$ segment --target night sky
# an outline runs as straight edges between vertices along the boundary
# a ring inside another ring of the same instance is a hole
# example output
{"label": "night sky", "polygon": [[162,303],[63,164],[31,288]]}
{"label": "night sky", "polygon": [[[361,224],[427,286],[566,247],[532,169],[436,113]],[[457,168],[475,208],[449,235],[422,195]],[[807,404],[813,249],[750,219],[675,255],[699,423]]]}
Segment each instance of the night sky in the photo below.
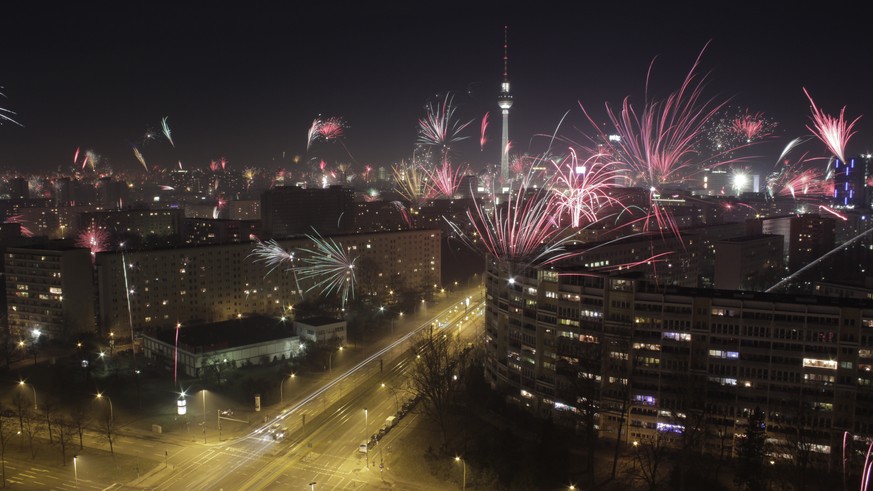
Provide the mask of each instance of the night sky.
{"label": "night sky", "polygon": [[[515,151],[542,151],[545,136],[554,133],[565,112],[571,110],[557,134],[577,140],[591,128],[579,110],[580,101],[599,119],[605,101],[617,106],[625,96],[641,104],[649,62],[657,57],[651,77],[650,96],[661,97],[677,87],[704,46],[700,73],[711,72],[705,94],[767,115],[779,123],[776,142],[756,150],[769,163],[788,140],[805,133],[810,109],[801,87],[807,87],[820,107],[835,115],[844,104],[851,119],[872,110],[870,52],[873,36],[863,21],[860,4],[835,2],[803,3],[789,7],[768,7],[762,2],[608,2],[611,6],[582,2],[481,2],[474,7],[448,2],[412,2],[403,7],[377,2],[239,3],[234,7],[218,7],[219,3],[157,2],[74,3],[8,2],[2,8],[0,42],[0,106],[13,111],[23,127],[0,125],[0,166],[37,171],[70,167],[75,148],[92,149],[121,170],[137,170],[130,143],[140,146],[147,162],[165,167],[207,167],[210,160],[225,156],[232,167],[289,165],[291,156],[305,154],[308,127],[316,116],[340,116],[348,123],[344,144],[358,164],[386,165],[411,155],[424,105],[436,95],[452,91],[460,120],[473,120],[469,140],[455,147],[456,160],[479,166],[499,160],[499,112],[495,102],[502,71],[503,24],[509,25],[510,75],[515,102],[509,119]],[[863,117],[848,152],[868,151],[873,114]],[[160,133],[160,120],[168,115],[176,149],[162,139],[141,146],[147,129]],[[306,156],[349,160],[339,145],[322,142]],[[491,113],[491,143],[481,153],[478,144],[479,122],[486,111]]]}

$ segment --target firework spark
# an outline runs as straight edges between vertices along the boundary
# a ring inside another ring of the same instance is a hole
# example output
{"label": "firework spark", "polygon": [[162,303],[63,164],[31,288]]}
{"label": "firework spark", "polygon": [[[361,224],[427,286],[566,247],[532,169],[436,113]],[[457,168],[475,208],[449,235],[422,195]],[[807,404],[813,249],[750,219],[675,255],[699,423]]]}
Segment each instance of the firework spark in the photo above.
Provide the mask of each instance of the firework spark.
{"label": "firework spark", "polygon": [[847,123],[845,116],[846,105],[840,111],[839,117],[834,117],[827,114],[820,110],[815,104],[811,96],[807,90],[803,88],[804,92],[810,101],[812,113],[811,118],[814,126],[807,125],[807,129],[816,137],[823,142],[834,156],[845,162],[844,151],[849,139],[856,133],[853,129],[855,124],[860,120],[861,115],[854,119],[851,123]]}
{"label": "firework spark", "polygon": [[406,226],[411,229],[413,226],[412,219],[408,211],[404,205],[399,201],[392,201],[391,204],[397,209],[401,216]]}
{"label": "firework spark", "polygon": [[289,270],[293,268],[293,264],[295,260],[295,254],[286,250],[274,240],[269,240],[264,242],[259,241],[249,256],[254,258],[253,262],[263,262],[269,268],[265,277],[281,266],[286,266]]}
{"label": "firework spark", "polygon": [[74,166],[77,165],[78,161],[79,151],[80,153],[80,149],[78,146],[74,154],[73,163]]}
{"label": "firework spark", "polygon": [[442,148],[444,153],[448,152],[450,145],[469,137],[460,133],[471,124],[473,120],[462,123],[455,119],[456,108],[453,104],[453,96],[447,94],[440,103],[427,103],[425,117],[419,120],[419,132],[418,143]]}
{"label": "firework spark", "polygon": [[167,140],[171,143],[171,146],[175,147],[173,140],[171,136],[171,131],[167,121],[168,121],[168,116],[163,118],[161,122],[162,127],[162,131]]}

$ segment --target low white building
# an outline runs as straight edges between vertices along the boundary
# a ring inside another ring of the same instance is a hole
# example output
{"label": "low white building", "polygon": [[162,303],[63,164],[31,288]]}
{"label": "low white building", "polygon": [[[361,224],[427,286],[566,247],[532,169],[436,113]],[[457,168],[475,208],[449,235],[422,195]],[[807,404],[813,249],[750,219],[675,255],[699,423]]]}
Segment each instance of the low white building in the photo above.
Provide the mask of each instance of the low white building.
{"label": "low white building", "polygon": [[166,369],[173,371],[175,365],[178,374],[199,378],[204,367],[215,367],[220,370],[249,365],[264,364],[294,358],[301,353],[300,337],[292,335],[292,327],[271,317],[251,317],[211,324],[179,328],[178,348],[175,343],[176,329],[163,330],[143,336],[143,347],[146,358],[160,364]]}
{"label": "low white building", "polygon": [[322,343],[334,342],[339,346],[345,345],[347,340],[347,323],[343,320],[326,317],[312,317],[294,321],[295,331],[301,340]]}

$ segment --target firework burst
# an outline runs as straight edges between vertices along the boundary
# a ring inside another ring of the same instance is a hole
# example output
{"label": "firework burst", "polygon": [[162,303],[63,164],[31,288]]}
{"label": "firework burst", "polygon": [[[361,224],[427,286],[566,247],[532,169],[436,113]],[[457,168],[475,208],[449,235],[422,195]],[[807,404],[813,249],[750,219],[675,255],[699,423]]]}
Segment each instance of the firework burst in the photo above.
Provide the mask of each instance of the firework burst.
{"label": "firework burst", "polygon": [[274,240],[269,240],[264,242],[259,241],[248,257],[254,258],[252,262],[263,262],[268,269],[265,277],[281,266],[286,266],[288,270],[294,269],[295,253],[286,250]]}
{"label": "firework burst", "polygon": [[19,215],[9,216],[5,221],[5,223],[14,223],[19,224],[21,234],[25,237],[34,237],[34,232],[26,226],[27,220],[25,220],[23,216]]}
{"label": "firework burst", "polygon": [[95,226],[92,226],[81,232],[78,237],[76,242],[76,246],[89,249],[92,255],[93,256],[100,252],[108,250],[110,238],[109,234],[106,230]]}
{"label": "firework burst", "polygon": [[806,88],[802,88],[810,102],[812,114],[811,118],[813,126],[807,125],[807,129],[816,137],[824,143],[832,154],[845,163],[844,152],[849,139],[856,133],[853,129],[856,123],[861,119],[860,115],[849,124],[845,118],[845,112],[846,106],[843,106],[838,117],[834,117],[825,113],[818,108]]}
{"label": "firework burst", "polygon": [[332,117],[323,119],[319,117],[314,120],[308,133],[307,151],[315,141],[326,141],[337,140],[343,136],[348,124],[340,117]]}
{"label": "firework burst", "polygon": [[482,249],[499,261],[505,264],[515,263],[530,266],[547,264],[568,256],[564,251],[564,245],[571,236],[564,234],[565,229],[559,226],[555,218],[561,206],[553,198],[554,192],[548,189],[528,190],[521,189],[510,192],[510,200],[502,205],[477,203],[475,207],[466,213],[475,234],[465,233],[459,224],[448,222],[458,236],[474,249]]}
{"label": "firework burst", "polygon": [[324,238],[316,230],[313,235],[306,235],[307,238],[313,242],[313,248],[301,248],[301,265],[296,268],[300,280],[315,282],[307,291],[318,289],[326,296],[335,293],[339,295],[343,309],[347,305],[349,298],[354,298],[356,287],[355,264],[357,257],[339,243],[330,238]]}
{"label": "firework burst", "polygon": [[568,156],[560,161],[551,161],[555,169],[554,183],[551,187],[555,194],[555,198],[559,206],[559,211],[569,214],[571,227],[578,228],[598,220],[598,212],[605,206],[618,201],[609,195],[609,191],[614,187],[615,178],[619,176],[621,171],[616,162],[604,160],[605,154],[593,154],[580,163],[575,150],[571,148]]}
{"label": "firework burst", "polygon": [[460,166],[453,166],[447,157],[445,157],[442,164],[432,170],[424,168],[422,170],[427,179],[425,184],[428,190],[424,194],[430,197],[435,197],[454,198],[457,194],[461,180],[466,173],[467,168]]}
{"label": "firework burst", "polygon": [[776,123],[773,123],[764,117],[763,113],[759,112],[751,114],[747,108],[744,113],[737,116],[731,121],[731,127],[734,133],[744,140],[747,143],[767,137],[772,135]]}
{"label": "firework burst", "polygon": [[[440,103],[427,103],[425,117],[419,120],[419,132],[418,143],[441,148],[444,154],[448,152],[450,145],[468,138],[469,137],[460,133],[471,124],[473,120],[462,123],[456,120],[455,115],[456,108],[453,104],[453,96],[447,94]],[[483,124],[487,125],[487,121]]]}
{"label": "firework burst", "polygon": [[428,189],[425,184],[427,176],[423,168],[418,165],[401,163],[392,167],[394,176],[395,190],[408,201],[414,207],[420,206],[428,197]]}

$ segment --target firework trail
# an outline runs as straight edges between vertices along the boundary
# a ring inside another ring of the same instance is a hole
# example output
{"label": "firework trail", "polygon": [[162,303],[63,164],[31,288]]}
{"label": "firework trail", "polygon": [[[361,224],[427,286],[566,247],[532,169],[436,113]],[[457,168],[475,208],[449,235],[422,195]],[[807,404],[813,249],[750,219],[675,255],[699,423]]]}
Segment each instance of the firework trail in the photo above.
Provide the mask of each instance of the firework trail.
{"label": "firework trail", "polygon": [[314,119],[308,133],[307,152],[312,144],[317,141],[324,141],[337,140],[343,136],[347,126],[344,120],[339,117],[332,117],[323,119],[319,118]]}
{"label": "firework trail", "polygon": [[[22,125],[10,117],[9,115],[15,115],[16,113],[10,110],[0,107],[0,126],[5,122],[9,122],[18,126],[23,127]],[[1,91],[0,96],[7,97]]]}
{"label": "firework trail", "polygon": [[21,215],[14,215],[6,218],[5,223],[15,223],[19,224],[21,234],[25,237],[33,237],[35,233],[24,224],[27,222]]}
{"label": "firework trail", "polygon": [[[73,162],[74,166],[78,164],[78,158],[80,150],[81,149],[77,147],[77,148],[74,154]],[[84,169],[84,164],[83,167]]]}
{"label": "firework trail", "polygon": [[148,172],[148,168],[143,156],[139,149],[133,144],[131,144],[134,154],[137,159],[141,164],[146,171],[147,172]]}
{"label": "firework trail", "polygon": [[160,188],[161,190],[166,191],[175,191],[175,188],[171,186],[163,185],[161,185]]}
{"label": "firework trail", "polygon": [[629,98],[625,98],[618,113],[606,104],[607,115],[619,138],[614,142],[605,134],[581,105],[583,111],[604,142],[611,142],[615,148],[614,154],[621,156],[622,164],[635,185],[649,190],[649,216],[644,222],[644,231],[654,226],[660,230],[668,229],[678,235],[678,227],[667,209],[655,202],[663,185],[681,183],[705,167],[714,167],[737,161],[729,156],[735,148],[723,149],[712,157],[701,159],[699,150],[706,135],[706,130],[727,101],[719,102],[713,99],[704,99],[703,90],[707,77],[697,73],[703,51],[701,51],[679,88],[662,101],[650,100],[648,93],[653,61],[646,79],[646,93],[643,109],[638,112],[631,104]]}
{"label": "firework trail", "polygon": [[163,134],[170,143],[173,148],[175,148],[175,146],[171,136],[171,131],[167,121],[169,116],[162,118],[161,124],[162,126],[162,130]]}
{"label": "firework trail", "polygon": [[271,273],[280,266],[287,265],[289,270],[293,269],[293,264],[295,260],[295,254],[286,250],[273,239],[263,242],[259,241],[249,256],[254,258],[253,262],[263,262],[269,269],[265,275],[265,277]]}
{"label": "firework trail", "polygon": [[811,118],[814,126],[807,125],[807,129],[816,137],[823,142],[833,155],[845,163],[844,151],[849,139],[856,133],[853,129],[855,124],[860,120],[861,115],[854,119],[851,123],[847,123],[845,116],[846,105],[840,111],[839,117],[834,117],[825,113],[818,108],[807,90],[803,88],[804,92],[810,101],[812,113]]}
{"label": "firework trail", "polygon": [[344,310],[350,297],[354,298],[356,288],[355,265],[357,258],[339,243],[330,238],[325,238],[313,229],[315,235],[306,235],[307,238],[313,242],[314,248],[310,249],[306,248],[301,249],[301,265],[296,268],[301,280],[311,280],[315,282],[307,291],[320,289],[322,294],[328,295],[335,293],[339,295]]}
{"label": "firework trail", "polygon": [[428,192],[430,191],[425,182],[427,177],[423,167],[418,165],[401,163],[392,167],[395,184],[395,190],[408,201],[414,208],[420,206],[425,200],[429,198]]}
{"label": "firework trail", "polygon": [[450,145],[468,138],[468,136],[462,136],[461,132],[471,124],[473,120],[462,123],[455,119],[455,112],[456,108],[453,104],[453,96],[446,94],[441,103],[427,103],[426,108],[426,116],[419,120],[419,130],[418,143],[441,148],[444,155],[448,153]]}
{"label": "firework trail", "polygon": [[783,160],[794,148],[808,140],[809,138],[799,137],[790,141],[783,150],[778,158],[777,157],[776,165],[779,165]]}
{"label": "firework trail", "polygon": [[392,201],[391,204],[397,209],[401,216],[407,228],[412,229],[413,225],[411,217],[408,211],[404,205],[399,201]]}
{"label": "firework trail", "polygon": [[[135,341],[134,334],[134,326],[133,322],[131,298],[130,297],[133,292],[129,285],[128,272],[128,265],[126,262],[126,258],[124,248],[124,243],[121,243],[120,246],[122,254],[122,263],[123,273],[128,311],[131,339],[132,346]],[[135,362],[135,349],[132,350],[134,358],[134,364]]]}
{"label": "firework trail", "polygon": [[441,166],[437,167],[431,170],[422,167],[422,171],[426,177],[426,184],[427,190],[424,194],[430,197],[442,197],[451,199],[455,197],[460,186],[460,182],[466,173],[467,168],[459,166],[455,167],[450,163],[448,157],[445,157]]}
{"label": "firework trail", "polygon": [[210,169],[213,173],[217,172],[221,169],[220,164],[217,160],[212,160],[210,163],[209,167]]}
{"label": "firework trail", "polygon": [[602,154],[593,154],[580,163],[574,149],[570,148],[569,155],[560,162],[552,161],[555,172],[551,188],[554,192],[560,211],[569,214],[572,228],[576,228],[598,221],[597,213],[606,205],[619,202],[614,198],[607,193],[615,187],[614,180],[621,172],[617,162],[601,160],[606,156]]}
{"label": "firework trail", "polygon": [[859,240],[868,234],[873,231],[873,227],[871,227],[816,259],[810,263],[794,272],[769,288],[764,292],[771,292],[792,281],[799,275],[805,271],[819,264],[832,255],[846,248]]}
{"label": "firework trail", "polygon": [[108,250],[110,238],[109,233],[103,229],[92,225],[92,226],[80,233],[78,237],[75,245],[79,247],[86,248],[90,250],[92,257],[98,253]]}
{"label": "firework trail", "polygon": [[486,132],[489,122],[489,112],[486,112],[482,119],[481,123],[480,138],[480,151],[484,151],[484,147],[487,141],[486,136]]}
{"label": "firework trail", "polygon": [[177,321],[175,332],[175,337],[174,360],[174,384],[177,383],[178,363],[178,354],[179,336],[179,332],[181,327],[181,323]]}

